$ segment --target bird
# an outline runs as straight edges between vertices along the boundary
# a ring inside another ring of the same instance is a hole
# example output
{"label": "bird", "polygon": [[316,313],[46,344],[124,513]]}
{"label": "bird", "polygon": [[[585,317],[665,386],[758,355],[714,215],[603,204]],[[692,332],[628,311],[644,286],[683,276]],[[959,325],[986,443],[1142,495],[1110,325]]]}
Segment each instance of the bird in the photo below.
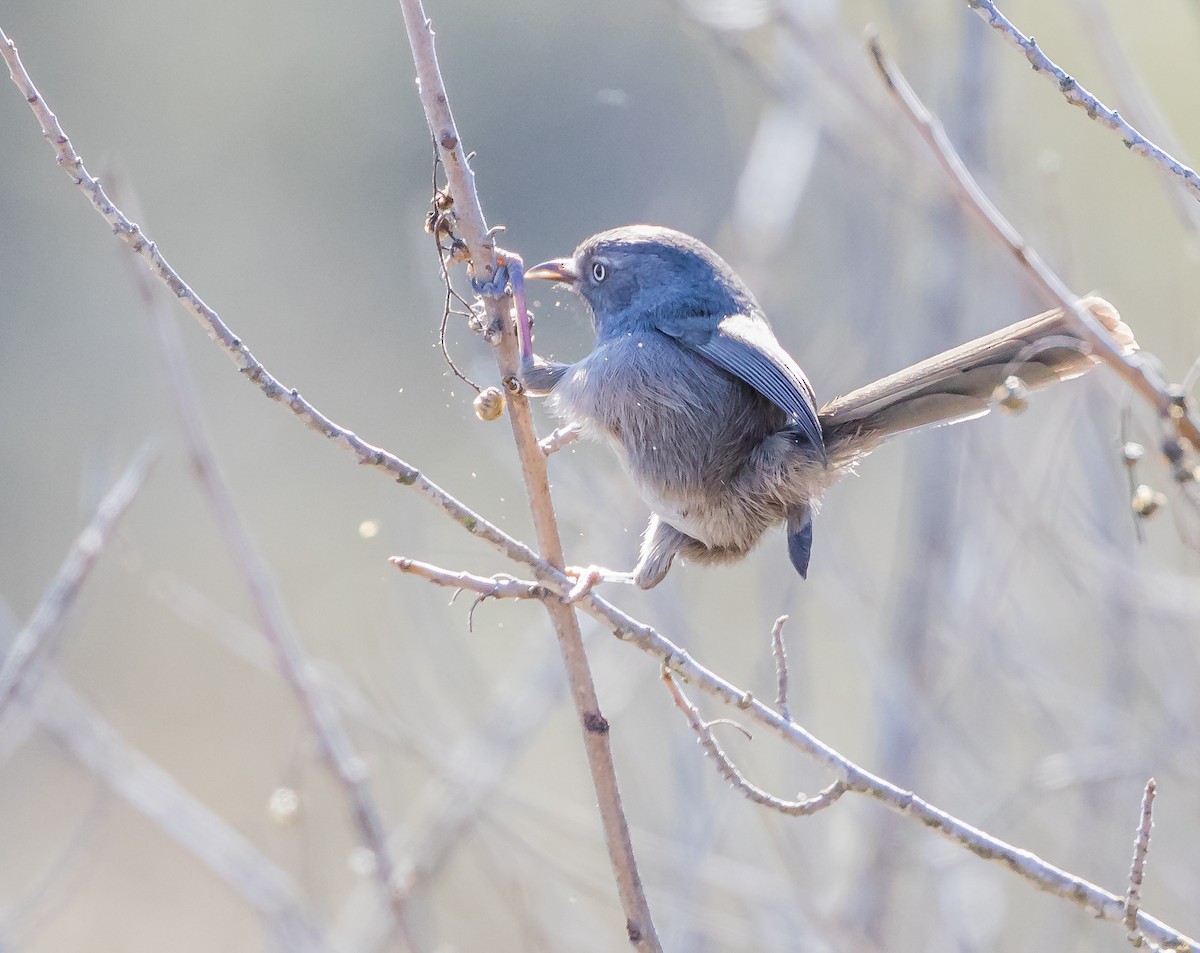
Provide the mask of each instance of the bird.
{"label": "bird", "polygon": [[[772,527],[785,523],[789,560],[801,577],[807,578],[813,546],[813,518],[825,490],[855,469],[878,444],[898,434],[980,417],[998,403],[1021,407],[1027,392],[1083,374],[1096,364],[1089,347],[1062,310],[1048,311],[956,347],[820,405],[804,372],[778,341],[765,314],[747,285],[717,253],[695,237],[661,225],[631,225],[600,232],[583,241],[569,257],[550,260],[523,270],[523,278],[560,282],[580,297],[586,306],[596,335],[593,350],[575,364],[547,360],[534,353],[522,282],[515,283],[520,383],[527,394],[548,398],[551,411],[583,435],[606,439],[652,513],[632,572],[589,569],[586,588],[600,581],[623,581],[648,590],[663,580],[676,557],[705,565],[741,560]],[[1081,301],[1126,353],[1138,348],[1132,332],[1109,301],[1091,295]]]}

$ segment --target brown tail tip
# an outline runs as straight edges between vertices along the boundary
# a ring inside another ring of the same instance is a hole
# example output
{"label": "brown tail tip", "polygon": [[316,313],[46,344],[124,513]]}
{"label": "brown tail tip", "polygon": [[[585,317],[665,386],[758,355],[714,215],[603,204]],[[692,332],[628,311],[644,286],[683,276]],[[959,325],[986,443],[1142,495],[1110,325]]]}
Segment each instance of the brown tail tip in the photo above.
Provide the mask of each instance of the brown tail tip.
{"label": "brown tail tip", "polygon": [[1130,327],[1122,319],[1117,309],[1107,300],[1096,295],[1088,295],[1080,300],[1079,304],[1090,312],[1112,336],[1126,354],[1138,350],[1139,346]]}

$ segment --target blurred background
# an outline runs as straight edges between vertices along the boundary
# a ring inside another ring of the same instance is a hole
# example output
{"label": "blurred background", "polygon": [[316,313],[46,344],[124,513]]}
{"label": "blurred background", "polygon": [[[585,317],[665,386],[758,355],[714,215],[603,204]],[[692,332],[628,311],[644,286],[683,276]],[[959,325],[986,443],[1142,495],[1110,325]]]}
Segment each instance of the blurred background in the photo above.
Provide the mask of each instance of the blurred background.
{"label": "blurred background", "polygon": [[[54,653],[0,720],[0,950],[624,950],[626,943],[576,724],[545,612],[529,604],[471,602],[397,573],[385,560],[395,553],[484,574],[513,568],[418,498],[301,426],[245,382],[184,311],[170,303],[219,467],[314,666],[363,758],[408,888],[408,939],[392,930],[342,788],[332,778],[259,630],[245,579],[191,470],[162,352],[126,251],[62,173],[21,95],[5,83],[0,111],[0,645],[12,642],[102,495],[148,438],[162,456],[70,612]],[[529,262],[567,253],[589,233],[631,221],[670,224],[709,241],[748,281],[822,399],[1045,307],[1007,252],[958,208],[939,170],[873,75],[860,39],[871,23],[993,199],[1075,290],[1108,296],[1177,382],[1200,352],[1200,205],[1075,108],[960,2],[430,2],[444,75],[489,220]],[[771,623],[787,612],[794,717],[844,754],[980,828],[1122,893],[1142,788],[1152,774],[1160,785],[1144,908],[1189,934],[1200,934],[1200,598],[1197,521],[1158,457],[1156,423],[1103,371],[1035,397],[1028,411],[914,436],[879,450],[825,500],[808,582],[793,574],[779,533],[734,568],[677,567],[656,591],[611,595],[741,687],[772,696]],[[393,451],[517,537],[533,539],[507,423],[482,424],[437,349],[443,290],[425,217],[432,158],[397,4],[61,2],[7,5],[0,22],[93,174],[116,182],[170,262],[280,379],[365,439]],[[584,621],[656,925],[669,951],[1122,949],[1123,933],[859,797],[805,820],[779,817],[747,802],[717,777],[659,683],[656,663]],[[1183,0],[1011,2],[1005,12],[1086,86],[1187,161],[1200,144],[1200,6]],[[550,461],[569,560],[630,567],[647,513],[604,446],[576,445]],[[751,779],[787,798],[832,781],[790,748],[727,731],[721,740]],[[563,292],[535,289],[539,351],[569,361],[591,348],[587,317]],[[469,377],[495,383],[488,347],[452,317],[447,346]],[[1137,521],[1129,501],[1142,482],[1168,497],[1153,519]],[[1133,475],[1120,458],[1126,439],[1149,447]]]}

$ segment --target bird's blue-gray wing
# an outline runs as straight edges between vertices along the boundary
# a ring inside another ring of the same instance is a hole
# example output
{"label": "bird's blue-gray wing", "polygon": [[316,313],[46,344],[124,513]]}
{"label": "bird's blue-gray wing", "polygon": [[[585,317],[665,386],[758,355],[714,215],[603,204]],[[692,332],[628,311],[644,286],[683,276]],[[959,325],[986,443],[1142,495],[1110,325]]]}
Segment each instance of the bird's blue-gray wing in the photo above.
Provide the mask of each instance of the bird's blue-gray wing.
{"label": "bird's blue-gray wing", "polygon": [[823,456],[824,446],[814,394],[804,373],[778,342],[766,321],[760,316],[737,314],[723,317],[713,326],[711,316],[705,321],[673,321],[659,329],[751,386],[787,414],[790,426],[796,427]]}

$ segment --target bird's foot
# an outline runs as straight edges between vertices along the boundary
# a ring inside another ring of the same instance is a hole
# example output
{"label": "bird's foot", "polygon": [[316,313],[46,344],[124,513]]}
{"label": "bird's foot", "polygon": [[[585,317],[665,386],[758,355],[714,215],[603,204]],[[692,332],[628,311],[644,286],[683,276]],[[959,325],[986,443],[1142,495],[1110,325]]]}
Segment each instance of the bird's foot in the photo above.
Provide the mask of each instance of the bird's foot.
{"label": "bird's foot", "polygon": [[472,273],[470,280],[473,290],[478,294],[484,297],[497,298],[503,297],[508,291],[513,271],[523,275],[523,262],[519,255],[496,248],[497,268],[490,278],[482,280]]}
{"label": "bird's foot", "polygon": [[539,447],[545,456],[549,456],[571,443],[581,438],[582,434],[582,423],[575,421],[556,429],[546,437],[539,441]]}
{"label": "bird's foot", "polygon": [[592,565],[585,568],[577,567],[568,567],[565,571],[567,576],[576,580],[575,584],[564,598],[564,602],[569,605],[578,601],[588,594],[600,583],[609,582],[628,584],[633,584],[635,580],[633,572],[619,572]]}
{"label": "bird's foot", "polygon": [[491,278],[483,281],[471,276],[472,288],[482,297],[501,298],[510,291],[513,298],[520,364],[522,375],[535,366],[532,341],[532,327],[527,308],[524,287],[524,271],[523,260],[516,253],[496,249],[497,267]]}

